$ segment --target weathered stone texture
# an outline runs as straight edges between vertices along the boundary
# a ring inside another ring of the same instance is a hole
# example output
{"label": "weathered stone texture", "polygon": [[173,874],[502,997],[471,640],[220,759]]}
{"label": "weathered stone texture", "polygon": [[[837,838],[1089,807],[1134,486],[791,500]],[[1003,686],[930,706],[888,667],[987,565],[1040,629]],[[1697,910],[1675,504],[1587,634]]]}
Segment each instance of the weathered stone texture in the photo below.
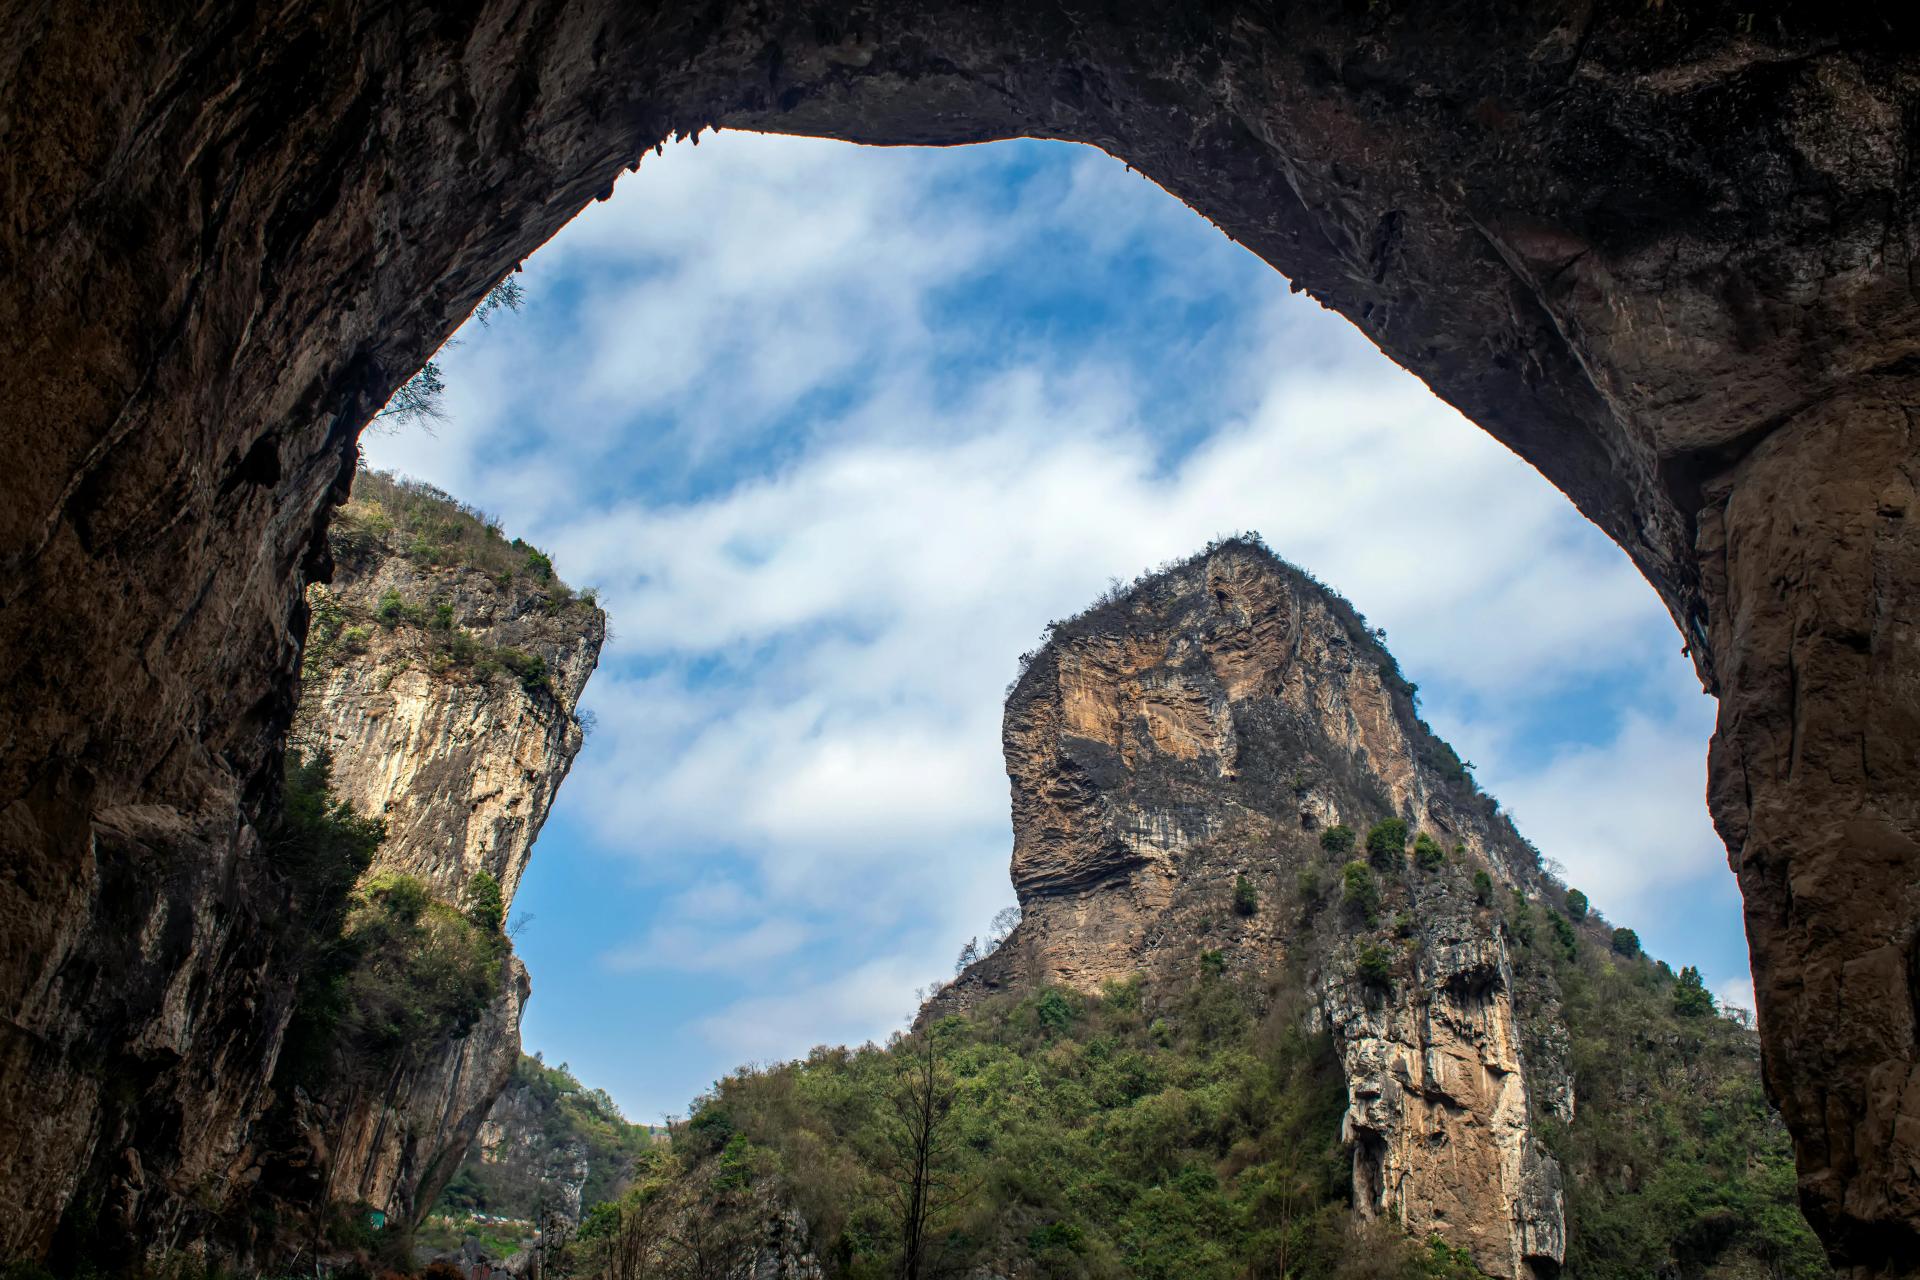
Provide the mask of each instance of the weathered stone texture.
{"label": "weathered stone texture", "polygon": [[[1010,938],[934,1000],[933,1011],[964,1009],[992,990],[1050,981],[1090,992],[1137,974],[1178,991],[1204,948],[1253,973],[1294,972],[1311,995],[1312,1017],[1332,1031],[1349,1089],[1343,1136],[1353,1150],[1355,1206],[1364,1215],[1390,1215],[1418,1238],[1435,1234],[1470,1251],[1489,1276],[1530,1277],[1565,1256],[1559,1172],[1533,1133],[1533,1095],[1572,1118],[1572,1084],[1557,1056],[1529,1060],[1516,1007],[1516,985],[1500,918],[1471,895],[1472,871],[1486,869],[1503,894],[1552,892],[1535,855],[1416,716],[1407,685],[1358,615],[1330,593],[1251,543],[1227,543],[1054,630],[1008,697],[1003,736],[1013,799],[1013,877],[1023,916]],[[1320,848],[1320,832],[1337,823],[1359,832],[1393,815],[1452,850],[1445,867],[1389,877],[1404,900],[1404,929],[1355,928],[1336,905],[1342,861]],[[1529,992],[1536,1041],[1565,1041],[1552,991]],[[1362,978],[1356,956],[1370,942],[1396,957],[1389,983]],[[1241,877],[1255,887],[1260,906],[1248,917],[1222,915]],[[1304,900],[1301,876],[1319,878],[1321,898]]]}
{"label": "weathered stone texture", "polygon": [[[1912,19],[1898,6],[1494,2],[1469,6],[1007,2],[628,5],[602,0],[447,5],[298,0],[275,7],[14,0],[0,19],[0,409],[11,445],[0,516],[0,831],[10,871],[0,890],[0,1126],[21,1157],[0,1162],[0,1250],[38,1252],[70,1202],[164,1231],[164,1206],[222,1172],[275,1052],[287,985],[264,930],[276,892],[248,829],[269,804],[292,699],[306,578],[325,575],[326,504],[340,496],[360,424],[498,279],[663,137],[712,124],[893,143],[954,143],[1021,134],[1083,140],[1123,156],[1342,314],[1538,469],[1625,548],[1666,602],[1725,713],[1713,757],[1715,812],[1748,892],[1769,1077],[1795,1135],[1817,1222],[1847,1261],[1880,1268],[1920,1253],[1905,1132],[1915,1122],[1907,898],[1916,879],[1910,640],[1911,533],[1880,511],[1880,487],[1911,464],[1904,412],[1920,309],[1911,281],[1919,191],[1908,174],[1920,94]],[[1838,750],[1850,718],[1870,725],[1857,763]],[[1186,837],[1157,818],[1143,850]]]}
{"label": "weathered stone texture", "polygon": [[[394,870],[418,877],[442,900],[461,905],[476,871],[493,875],[509,908],[553,800],[584,740],[574,712],[606,637],[606,616],[593,604],[574,600],[554,608],[551,595],[468,568],[432,568],[382,544],[343,556],[332,585],[312,587],[351,618],[370,618],[390,593],[416,605],[446,604],[452,627],[466,631],[482,651],[510,646],[544,659],[549,682],[533,690],[504,670],[483,674],[434,662],[433,633],[414,625],[372,626],[364,643],[322,657],[308,677],[295,720],[295,740],[304,749],[328,752],[334,793],[361,815],[384,819],[388,833],[369,875]],[[325,1171],[322,1194],[326,1202],[374,1205],[398,1222],[423,1217],[456,1169],[520,1058],[519,1022],[531,985],[523,964],[508,955],[497,996],[464,1038],[421,1047],[388,1078],[308,1100],[317,1155],[305,1157]]]}

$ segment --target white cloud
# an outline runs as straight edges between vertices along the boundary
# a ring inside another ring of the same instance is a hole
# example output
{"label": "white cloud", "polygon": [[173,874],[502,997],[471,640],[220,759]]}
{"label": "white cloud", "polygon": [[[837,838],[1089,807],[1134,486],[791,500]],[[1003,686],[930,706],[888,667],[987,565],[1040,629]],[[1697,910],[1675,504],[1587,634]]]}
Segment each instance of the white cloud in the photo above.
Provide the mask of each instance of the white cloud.
{"label": "white cloud", "polygon": [[[717,1053],[787,1056],[820,1041],[881,1034],[1007,896],[1008,798],[999,745],[999,697],[1046,621],[1078,611],[1107,583],[1251,527],[1382,624],[1428,703],[1532,837],[1615,916],[1720,858],[1700,797],[1708,703],[1679,691],[1689,678],[1665,613],[1628,561],[1539,477],[1360,339],[1116,163],[1086,152],[1011,186],[990,155],[881,152],[813,142],[728,135],[650,162],[528,265],[529,312],[473,335],[447,357],[454,417],[436,435],[373,439],[372,454],[491,508],[552,552],[566,575],[601,587],[616,637],[587,697],[601,722],[562,799],[634,862],[659,900],[637,938],[607,939],[607,963],[633,972],[720,975],[733,983],[723,1007],[685,1023]],[[1057,341],[1034,329],[1017,346],[999,340],[1005,316],[968,311],[1075,259],[1143,261],[1133,307]],[[1610,734],[1544,754],[1533,728],[1553,699],[1606,682],[1639,682],[1648,702]],[[1150,308],[1189,308],[1201,328],[1154,348],[1131,326]],[[1169,380],[1174,359],[1213,360],[1204,386]],[[1190,449],[1168,447],[1183,422],[1203,431]]]}
{"label": "white cloud", "polygon": [[1657,716],[1630,711],[1610,741],[1563,750],[1544,760],[1516,761],[1481,770],[1491,792],[1500,798],[1522,830],[1546,853],[1564,865],[1569,882],[1583,888],[1601,909],[1621,923],[1649,917],[1660,895],[1725,870],[1725,853],[1705,809],[1705,742],[1712,723],[1711,703],[1699,698]]}

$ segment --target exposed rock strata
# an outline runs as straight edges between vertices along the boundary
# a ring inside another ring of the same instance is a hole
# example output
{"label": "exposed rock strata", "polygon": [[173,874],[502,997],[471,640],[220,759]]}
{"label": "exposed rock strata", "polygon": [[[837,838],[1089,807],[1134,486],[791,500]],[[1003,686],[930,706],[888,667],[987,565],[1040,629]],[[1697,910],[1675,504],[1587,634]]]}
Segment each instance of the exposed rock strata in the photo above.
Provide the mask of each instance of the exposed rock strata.
{"label": "exposed rock strata", "polygon": [[[335,794],[361,815],[383,818],[388,832],[370,876],[393,870],[417,877],[441,900],[460,905],[476,872],[493,875],[509,908],[534,842],[584,737],[574,711],[606,636],[605,615],[595,606],[510,577],[504,582],[473,568],[434,568],[381,541],[342,552],[334,584],[312,588],[342,618],[325,651],[312,655],[294,733],[300,748],[329,754]],[[318,1119],[314,1163],[323,1169],[325,1202],[374,1205],[396,1220],[417,1221],[457,1169],[519,1059],[519,1021],[530,986],[525,967],[509,954],[496,997],[463,1038],[425,1047],[389,1080],[310,1101]],[[534,688],[505,671],[464,670],[437,658],[436,637],[458,631],[482,654],[505,647],[540,657],[547,675]],[[440,632],[411,625],[352,625],[373,618],[388,598],[447,610]]]}
{"label": "exposed rock strata", "polygon": [[358,427],[502,275],[661,138],[716,123],[881,141],[948,143],[1019,134],[1086,140],[1126,157],[1356,324],[1554,482],[1633,556],[1666,602],[1724,711],[1713,757],[1714,812],[1747,892],[1769,1078],[1796,1136],[1815,1222],[1845,1260],[1888,1270],[1920,1251],[1920,1182],[1912,1178],[1914,965],[1915,793],[1911,537],[1880,491],[1911,468],[1909,368],[1920,316],[1911,280],[1918,188],[1908,178],[1917,60],[1905,16],[1873,4],[1779,8],[1511,3],[1475,6],[1086,4],[638,6],[583,0],[537,5],[125,4],[105,23],[94,5],[11,4],[1,54],[0,391],[11,447],[0,518],[0,836],[10,868],[0,903],[0,1251],[39,1252],[60,1218],[160,1241],[193,1188],[228,1177],[275,1056],[288,990],[267,930],[278,890],[254,838],[290,714],[306,578],[326,576],[325,505],[343,493]]}
{"label": "exposed rock strata", "polygon": [[[1573,1117],[1572,1083],[1553,1054],[1529,1054],[1522,1041],[1564,1041],[1552,990],[1519,991],[1499,915],[1474,896],[1472,872],[1485,869],[1501,894],[1560,897],[1529,848],[1418,718],[1398,670],[1350,607],[1252,543],[1228,543],[1055,630],[1008,697],[1004,732],[1015,836],[1012,869],[1023,920],[1004,943],[936,1000],[936,1010],[961,1009],[995,988],[1047,980],[1090,991],[1140,971],[1178,990],[1205,949],[1230,966],[1297,971],[1341,1056],[1350,1098],[1343,1133],[1353,1152],[1355,1203],[1364,1214],[1389,1214],[1418,1238],[1439,1234],[1495,1277],[1550,1275],[1566,1250],[1558,1169],[1536,1140],[1536,1105]],[[1451,850],[1443,867],[1382,872],[1392,924],[1357,925],[1335,901],[1343,861],[1320,847],[1321,833],[1338,823],[1359,832],[1392,815]],[[1389,982],[1364,977],[1357,957],[1369,944],[1394,958]],[[1260,905],[1245,918],[1224,909],[1244,876]]]}

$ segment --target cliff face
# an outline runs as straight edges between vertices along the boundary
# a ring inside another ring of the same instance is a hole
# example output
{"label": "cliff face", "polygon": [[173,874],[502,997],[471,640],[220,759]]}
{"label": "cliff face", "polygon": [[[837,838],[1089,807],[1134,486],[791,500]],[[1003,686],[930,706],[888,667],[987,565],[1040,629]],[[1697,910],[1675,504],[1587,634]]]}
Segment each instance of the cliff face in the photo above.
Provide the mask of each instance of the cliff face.
{"label": "cliff face", "polygon": [[[360,815],[384,820],[388,832],[366,881],[397,873],[417,879],[436,900],[468,908],[479,876],[497,883],[503,919],[556,793],[584,739],[574,711],[605,637],[605,614],[558,583],[538,552],[510,543],[442,494],[375,475],[363,477],[333,536],[339,568],[332,585],[312,588],[316,626],[293,735],[297,748],[329,757],[333,792]],[[369,1204],[396,1219],[418,1220],[450,1179],[519,1059],[519,1020],[530,982],[517,957],[505,955],[494,992],[470,1029],[439,1042],[411,1045],[391,1071],[369,1080],[338,1072],[347,1083],[305,1099],[311,1165],[324,1171],[322,1194],[328,1203]]]}
{"label": "cliff face", "polygon": [[576,1227],[586,1212],[602,1202],[617,1200],[640,1170],[657,1157],[655,1134],[645,1126],[628,1122],[604,1090],[585,1088],[566,1066],[550,1067],[537,1058],[523,1057],[492,1107],[440,1207],[449,1214],[482,1214],[540,1222],[555,1216]]}
{"label": "cliff face", "polygon": [[[1557,901],[1562,891],[1540,873],[1537,855],[1472,787],[1456,757],[1421,725],[1393,662],[1349,607],[1254,544],[1228,543],[1055,630],[1008,698],[1004,735],[1015,835],[1012,869],[1023,920],[1006,941],[937,999],[936,1013],[965,1008],[996,988],[1051,981],[1089,992],[1138,972],[1172,989],[1193,973],[1196,950],[1229,969],[1288,968],[1313,992],[1319,1020],[1333,1032],[1349,1089],[1344,1135],[1352,1149],[1355,1205],[1363,1215],[1391,1215],[1418,1238],[1438,1233],[1494,1277],[1526,1277],[1559,1264],[1565,1247],[1559,1170],[1536,1139],[1542,1113],[1572,1118],[1572,1088],[1556,1046],[1566,1041],[1550,982],[1517,979],[1496,902],[1520,894]],[[1349,859],[1368,859],[1366,848],[1341,850],[1337,827],[1365,834],[1381,819],[1403,819],[1408,832],[1362,873],[1380,899],[1371,909],[1341,901]],[[1406,848],[1419,835],[1435,843],[1424,864]]]}
{"label": "cliff face", "polygon": [[1920,1250],[1920,1040],[1915,1034],[1920,828],[1911,742],[1920,711],[1912,470],[1920,187],[1908,180],[1920,61],[1905,20],[1870,4],[1779,8],[1558,4],[1454,6],[1085,3],[664,5],[483,3],[131,5],[103,25],[96,4],[50,0],[5,9],[0,207],[0,395],[12,444],[0,519],[0,821],[0,1252],[43,1255],[63,1214],[81,1236],[162,1243],[195,1189],[230,1175],[273,1064],[291,987],[269,926],[284,899],[258,843],[293,703],[307,582],[327,576],[327,509],[344,498],[359,428],[495,283],[661,139],[717,124],[894,143],[962,143],[1018,135],[1076,139],[1122,155],[1354,324],[1552,481],[1632,556],[1667,604],[1720,710],[1710,804],[1747,898],[1769,1084],[1796,1136],[1810,1209],[1839,1258],[1884,1271]]}

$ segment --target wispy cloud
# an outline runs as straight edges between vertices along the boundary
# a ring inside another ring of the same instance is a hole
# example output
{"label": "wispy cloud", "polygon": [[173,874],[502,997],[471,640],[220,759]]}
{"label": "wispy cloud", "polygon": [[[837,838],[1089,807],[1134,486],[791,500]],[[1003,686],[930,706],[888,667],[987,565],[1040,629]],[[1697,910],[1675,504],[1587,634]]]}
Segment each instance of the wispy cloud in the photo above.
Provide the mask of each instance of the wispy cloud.
{"label": "wispy cloud", "polygon": [[[1707,702],[1693,694],[1669,620],[1628,561],[1530,469],[1172,200],[1101,155],[1051,144],[927,154],[731,135],[650,162],[528,264],[529,312],[471,335],[447,357],[454,415],[436,436],[375,439],[372,455],[478,501],[551,550],[568,577],[600,586],[616,637],[587,697],[601,724],[561,798],[579,846],[541,847],[528,890],[555,861],[590,860],[597,891],[633,903],[622,932],[586,943],[535,930],[527,947],[543,984],[540,946],[623,976],[620,999],[673,1031],[602,1055],[616,1091],[670,1109],[737,1057],[795,1054],[820,1041],[883,1035],[1009,893],[1007,785],[999,755],[999,700],[1021,650],[1104,587],[1234,530],[1256,529],[1383,624],[1437,725],[1461,745],[1528,831],[1610,913],[1625,920],[1679,885],[1725,880],[1700,799]],[[1695,949],[1715,983],[1736,978],[1737,921],[1729,916],[1670,940]],[[589,1062],[606,1027],[544,1025],[532,1025]]]}

